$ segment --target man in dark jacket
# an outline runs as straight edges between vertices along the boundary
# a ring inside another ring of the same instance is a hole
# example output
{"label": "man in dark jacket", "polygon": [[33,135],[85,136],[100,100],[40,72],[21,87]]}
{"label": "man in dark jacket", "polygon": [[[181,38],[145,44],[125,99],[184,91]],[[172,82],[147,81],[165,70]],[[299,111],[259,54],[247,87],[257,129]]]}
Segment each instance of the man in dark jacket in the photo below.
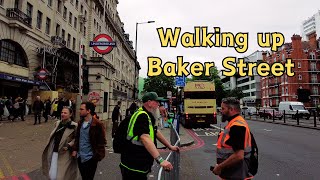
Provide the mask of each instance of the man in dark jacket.
{"label": "man in dark jacket", "polygon": [[105,132],[105,127],[97,118],[93,117],[94,112],[95,108],[93,103],[89,102],[83,102],[80,107],[80,115],[81,119],[78,125],[75,139],[75,143],[73,149],[72,156],[78,158],[78,166],[83,180],[93,180],[95,175],[96,170],[98,161],[101,161],[105,156],[105,147],[106,143]]}
{"label": "man in dark jacket", "polygon": [[43,103],[40,99],[40,96],[38,96],[37,95],[36,100],[33,104],[33,109],[35,121],[34,120],[34,125],[38,124],[37,123],[37,118],[38,120],[40,125],[41,121],[41,113],[44,108],[44,104]]}

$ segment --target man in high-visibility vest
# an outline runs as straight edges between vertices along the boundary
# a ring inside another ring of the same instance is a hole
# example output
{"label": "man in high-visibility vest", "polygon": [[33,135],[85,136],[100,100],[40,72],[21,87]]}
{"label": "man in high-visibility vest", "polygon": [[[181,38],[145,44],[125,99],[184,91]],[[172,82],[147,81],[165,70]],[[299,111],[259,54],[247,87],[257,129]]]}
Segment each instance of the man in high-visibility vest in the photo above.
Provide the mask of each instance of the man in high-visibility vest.
{"label": "man in high-visibility vest", "polygon": [[124,180],[130,180],[134,179],[141,180],[147,180],[147,175],[151,170],[154,160],[162,167],[166,170],[169,171],[173,169],[172,164],[161,157],[159,152],[156,147],[156,139],[157,139],[168,148],[173,151],[179,152],[179,147],[171,145],[165,138],[155,125],[155,114],[159,107],[159,98],[156,92],[147,92],[142,98],[143,103],[143,107],[142,107],[135,111],[131,118],[128,127],[127,141],[128,140],[132,141],[124,150],[121,154],[121,160],[120,167],[123,179]]}
{"label": "man in high-visibility vest", "polygon": [[239,100],[233,97],[223,98],[221,105],[222,122],[228,121],[228,123],[223,131],[219,135],[217,145],[217,164],[214,166],[213,173],[217,175],[222,179],[238,179],[236,180],[244,179],[248,179],[252,178],[249,172],[248,168],[251,149],[251,141],[250,130],[247,123],[240,115],[241,110]]}

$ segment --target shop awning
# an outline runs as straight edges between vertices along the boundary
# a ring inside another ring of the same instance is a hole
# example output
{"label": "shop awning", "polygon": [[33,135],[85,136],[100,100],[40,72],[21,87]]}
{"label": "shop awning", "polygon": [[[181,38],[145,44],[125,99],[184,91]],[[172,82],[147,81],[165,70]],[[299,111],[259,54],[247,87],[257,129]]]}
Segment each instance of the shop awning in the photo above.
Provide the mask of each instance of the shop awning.
{"label": "shop awning", "polygon": [[36,85],[38,85],[42,84],[41,82],[32,80],[29,79],[16,76],[4,74],[2,73],[0,73],[0,79],[4,79],[6,80],[19,82],[24,83]]}

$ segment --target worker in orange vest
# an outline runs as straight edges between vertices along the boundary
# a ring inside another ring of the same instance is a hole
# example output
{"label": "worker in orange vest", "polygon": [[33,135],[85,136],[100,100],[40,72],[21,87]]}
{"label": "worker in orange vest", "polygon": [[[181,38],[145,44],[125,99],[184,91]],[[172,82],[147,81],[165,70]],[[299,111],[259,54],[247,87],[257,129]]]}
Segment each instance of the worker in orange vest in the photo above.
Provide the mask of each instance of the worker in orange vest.
{"label": "worker in orange vest", "polygon": [[249,179],[253,178],[249,171],[248,167],[251,149],[251,141],[250,130],[248,125],[246,121],[240,115],[241,110],[239,100],[233,97],[223,98],[221,105],[222,123],[228,121],[228,123],[223,131],[219,134],[217,145],[217,163],[212,170],[214,174],[218,175],[222,179]]}

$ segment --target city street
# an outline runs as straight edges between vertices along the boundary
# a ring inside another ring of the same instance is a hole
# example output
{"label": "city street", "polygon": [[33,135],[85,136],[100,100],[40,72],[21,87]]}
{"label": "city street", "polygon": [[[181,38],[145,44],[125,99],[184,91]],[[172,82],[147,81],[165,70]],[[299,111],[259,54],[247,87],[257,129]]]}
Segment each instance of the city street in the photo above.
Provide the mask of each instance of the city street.
{"label": "city street", "polygon": [[[317,142],[320,137],[319,131],[310,129],[272,124],[262,122],[248,121],[250,127],[254,135],[258,145],[259,151],[259,169],[255,179],[263,180],[276,179],[286,180],[299,179],[318,179],[316,175],[319,175],[320,161],[320,146]],[[221,126],[223,128],[225,124],[223,123],[218,123],[215,128],[203,129],[193,129],[190,133],[194,134],[197,138],[196,143],[204,143],[204,145],[198,149],[184,152],[181,155],[181,167],[180,176],[183,180],[185,178],[198,180],[215,178],[214,176],[209,170],[210,165],[214,165],[215,161],[215,152],[218,128]]]}

